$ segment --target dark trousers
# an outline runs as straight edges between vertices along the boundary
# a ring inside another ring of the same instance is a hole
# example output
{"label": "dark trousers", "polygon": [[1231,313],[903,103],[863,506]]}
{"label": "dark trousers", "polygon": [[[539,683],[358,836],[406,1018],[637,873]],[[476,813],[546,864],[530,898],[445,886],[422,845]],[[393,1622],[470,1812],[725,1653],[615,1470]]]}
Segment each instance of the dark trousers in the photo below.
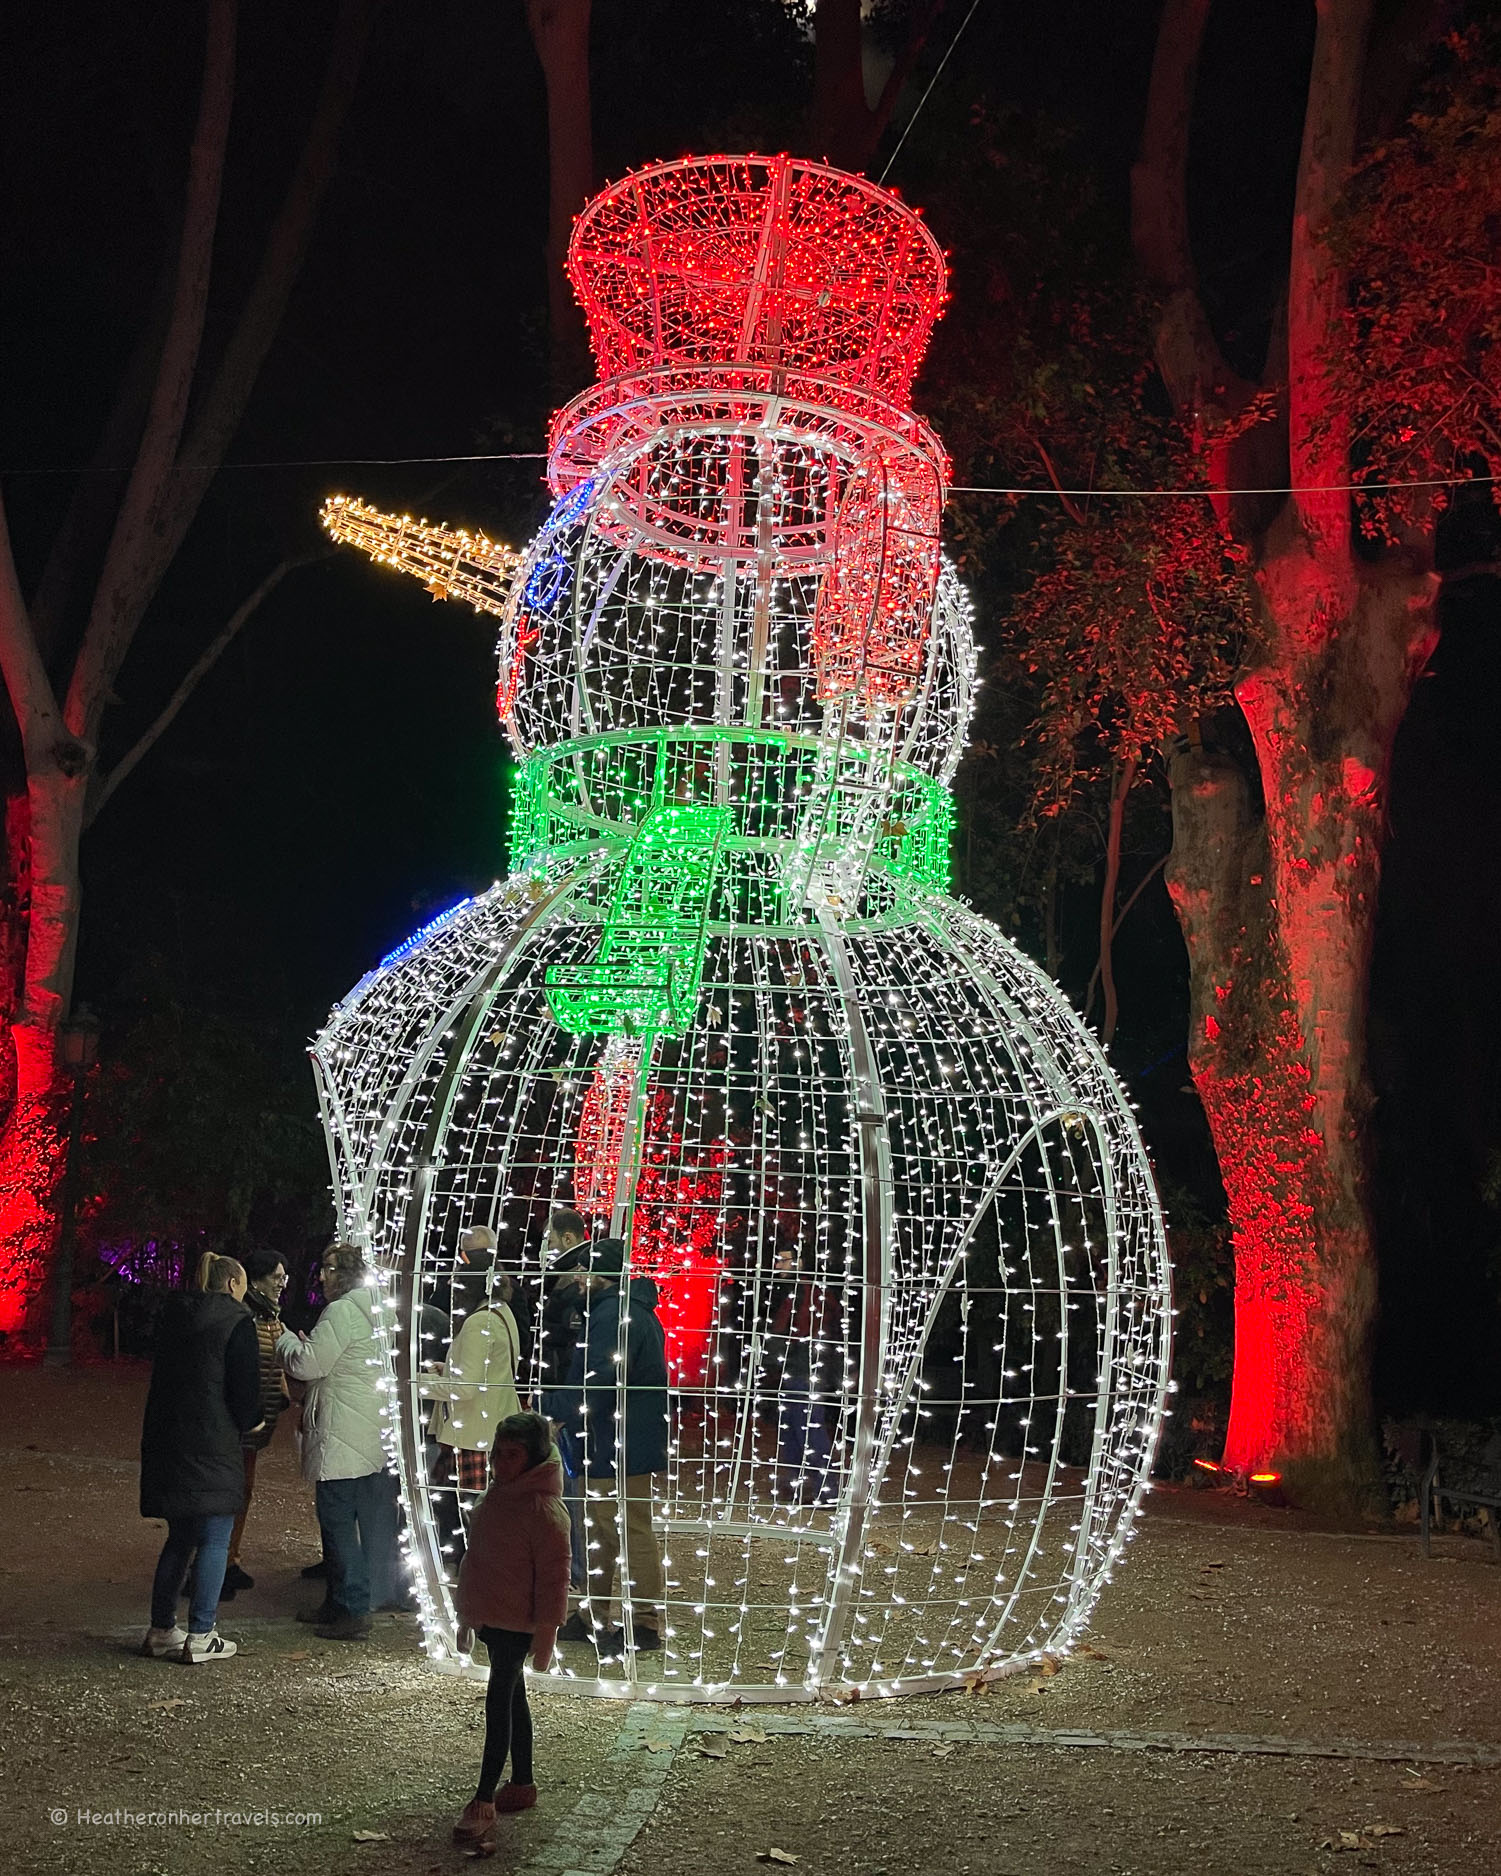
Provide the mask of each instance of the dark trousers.
{"label": "dark trousers", "polygon": [[235,1521],[230,1541],[228,1563],[235,1566],[239,1565],[244,1528],[254,1489],[258,1449],[246,1446],[242,1451],[245,1486],[244,1503]]}
{"label": "dark trousers", "polygon": [[784,1475],[784,1489],[789,1497],[802,1502],[829,1502],[837,1497],[837,1482],[832,1475],[832,1445],[823,1402],[812,1400],[810,1380],[788,1375],[783,1381],[779,1402],[779,1459]]}
{"label": "dark trousers", "polygon": [[492,1801],[509,1756],[512,1768],[511,1784],[528,1785],[533,1784],[533,1727],[526,1694],[524,1663],[534,1637],[530,1634],[483,1626],[476,1632],[489,1653],[489,1677],[485,1699],[486,1729],[484,1749],[476,1796],[483,1801]]}
{"label": "dark trousers", "polygon": [[362,1616],[396,1597],[397,1483],[393,1473],[383,1471],[356,1478],[318,1481],[315,1488],[316,1505],[328,1567],[328,1600],[353,1616]]}

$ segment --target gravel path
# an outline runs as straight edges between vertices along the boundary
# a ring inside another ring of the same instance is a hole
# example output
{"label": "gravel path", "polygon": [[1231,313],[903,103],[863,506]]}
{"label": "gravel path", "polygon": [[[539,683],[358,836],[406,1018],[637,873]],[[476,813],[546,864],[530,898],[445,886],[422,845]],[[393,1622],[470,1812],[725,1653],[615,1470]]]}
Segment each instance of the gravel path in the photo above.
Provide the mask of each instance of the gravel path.
{"label": "gravel path", "polygon": [[[536,1701],[543,1803],[507,1825],[495,1866],[533,1876],[745,1876],[781,1866],[812,1876],[1011,1876],[1346,1871],[1476,1872],[1501,1867],[1501,1577],[1480,1542],[1443,1538],[1426,1564],[1411,1536],[1328,1534],[1293,1516],[1212,1493],[1161,1491],[1086,1649],[1054,1671],[1000,1683],[983,1694],[825,1709],[675,1710],[545,1695]],[[384,1616],[368,1647],[320,1643],[290,1618],[311,1596],[296,1572],[316,1551],[311,1507],[282,1438],[265,1459],[245,1557],[258,1586],[221,1611],[221,1627],[243,1645],[235,1661],[193,1671],[135,1656],[160,1530],[136,1516],[134,1451],[146,1375],[128,1365],[62,1374],[0,1369],[0,1751],[7,1801],[0,1813],[0,1869],[178,1876],[258,1870],[435,1874],[463,1863],[447,1839],[479,1755],[479,1690],[426,1670],[406,1619]]]}

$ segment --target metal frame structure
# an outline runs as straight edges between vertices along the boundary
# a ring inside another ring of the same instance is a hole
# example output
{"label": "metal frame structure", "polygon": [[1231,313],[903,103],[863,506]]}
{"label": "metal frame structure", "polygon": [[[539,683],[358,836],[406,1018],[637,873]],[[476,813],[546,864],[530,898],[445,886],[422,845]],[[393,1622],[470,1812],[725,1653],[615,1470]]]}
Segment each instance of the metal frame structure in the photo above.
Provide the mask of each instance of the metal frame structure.
{"label": "metal frame structure", "polygon": [[886,191],[817,164],[784,157],[686,159],[625,178],[579,217],[569,262],[606,378],[558,415],[548,468],[558,504],[505,585],[498,547],[341,501],[325,512],[331,531],[500,617],[500,713],[520,757],[510,879],[419,933],[342,1002],[313,1047],[342,1223],[388,1275],[378,1314],[390,1357],[391,1421],[429,1650],[458,1670],[450,1582],[467,1506],[430,1466],[417,1403],[424,1303],[456,1316],[459,1236],[487,1224],[516,1278],[535,1284],[549,1209],[574,1204],[628,1242],[628,1275],[658,1284],[672,1370],[669,1467],[653,1483],[667,1585],[661,1653],[638,1652],[631,1556],[622,1555],[624,1661],[566,1648],[555,1671],[573,1690],[677,1700],[787,1700],[938,1689],[1070,1646],[1132,1533],[1165,1403],[1171,1299],[1161,1219],[1133,1116],[1096,1044],[1056,989],[998,933],[947,896],[948,790],[969,719],[976,663],[967,602],[937,543],[946,459],[906,400],[945,286],[942,255],[915,215]]}

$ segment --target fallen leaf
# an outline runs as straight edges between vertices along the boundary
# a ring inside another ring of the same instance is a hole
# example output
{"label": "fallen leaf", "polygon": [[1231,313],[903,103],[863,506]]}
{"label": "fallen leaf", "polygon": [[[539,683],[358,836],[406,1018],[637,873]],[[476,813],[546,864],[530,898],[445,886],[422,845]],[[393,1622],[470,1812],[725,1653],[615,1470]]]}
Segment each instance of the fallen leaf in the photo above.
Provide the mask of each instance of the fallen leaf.
{"label": "fallen leaf", "polygon": [[751,1726],[743,1726],[732,1729],[728,1736],[732,1743],[767,1743],[768,1735],[764,1730]]}
{"label": "fallen leaf", "polygon": [[1039,1665],[1039,1672],[1045,1676],[1054,1676],[1060,1671],[1062,1664],[1058,1658],[1050,1654],[1044,1654]]}
{"label": "fallen leaf", "polygon": [[670,1752],[674,1750],[674,1741],[657,1738],[647,1737],[642,1742],[647,1752]]}
{"label": "fallen leaf", "polygon": [[964,1683],[966,1692],[973,1695],[984,1695],[988,1693],[990,1684],[984,1670],[978,1670],[966,1676]]}
{"label": "fallen leaf", "polygon": [[148,1703],[148,1710],[171,1711],[184,1707],[190,1703],[185,1698],[175,1697],[155,1701]]}
{"label": "fallen leaf", "polygon": [[951,1755],[955,1749],[953,1743],[941,1742],[933,1745],[931,1757],[942,1758]]}
{"label": "fallen leaf", "polygon": [[757,1860],[787,1866],[796,1865],[800,1859],[796,1854],[790,1853],[775,1847],[757,1853]]}
{"label": "fallen leaf", "polygon": [[1445,1790],[1444,1786],[1414,1772],[1406,1772],[1403,1777],[1402,1790],[1409,1792],[1437,1792]]}
{"label": "fallen leaf", "polygon": [[365,1830],[355,1830],[352,1834],[352,1841],[361,1843],[390,1842],[389,1833]]}
{"label": "fallen leaf", "polygon": [[722,1760],[727,1757],[727,1747],[723,1739],[712,1736],[700,1741],[697,1748],[700,1755],[711,1759]]}
{"label": "fallen leaf", "polygon": [[1383,1839],[1405,1834],[1405,1828],[1384,1822],[1375,1822],[1362,1828],[1362,1835],[1372,1839]]}

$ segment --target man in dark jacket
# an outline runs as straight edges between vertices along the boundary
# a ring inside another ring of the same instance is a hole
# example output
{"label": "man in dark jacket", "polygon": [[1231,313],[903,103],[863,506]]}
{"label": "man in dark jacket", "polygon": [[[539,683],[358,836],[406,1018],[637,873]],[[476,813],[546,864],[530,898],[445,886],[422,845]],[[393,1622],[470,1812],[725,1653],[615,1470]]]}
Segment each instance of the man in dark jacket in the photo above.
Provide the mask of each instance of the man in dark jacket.
{"label": "man in dark jacket", "polygon": [[580,1252],[589,1237],[589,1226],[582,1214],[563,1206],[552,1210],[544,1247],[545,1262],[540,1347],[541,1407],[553,1423],[555,1441],[565,1474],[564,1501],[571,1523],[571,1587],[582,1592],[587,1586],[581,1447],[570,1425],[568,1383],[573,1370],[575,1351],[584,1330],[586,1290]]}
{"label": "man in dark jacket", "polygon": [[[244,1304],[247,1276],[238,1261],[208,1253],[200,1270],[198,1291],[171,1297],[162,1315],[142,1434],[140,1508],[143,1517],[167,1519],[168,1533],[153,1583],[151,1625],[141,1651],[152,1657],[176,1656],[189,1665],[235,1655],[236,1644],[218,1636],[216,1618],[231,1534],[246,1491],[241,1438],[262,1420],[259,1349],[254,1321]],[[177,1600],[191,1561],[189,1625],[185,1631],[176,1621]]]}
{"label": "man in dark jacket", "polygon": [[[631,1599],[633,1648],[640,1653],[661,1648],[661,1616],[665,1587],[661,1553],[651,1517],[653,1473],[666,1469],[668,1456],[668,1375],[663,1327],[655,1312],[658,1292],[651,1279],[622,1276],[626,1246],[621,1239],[603,1239],[579,1250],[587,1296],[587,1333],[575,1351],[566,1404],[574,1427],[582,1431],[589,1596],[560,1632],[565,1640],[593,1640],[601,1657],[617,1657],[624,1649],[624,1631],[610,1626],[609,1609],[617,1562],[621,1564],[621,1594]],[[619,1429],[619,1393],[622,1379],[625,1399],[623,1441]],[[624,1553],[621,1557],[620,1508],[624,1506]]]}

